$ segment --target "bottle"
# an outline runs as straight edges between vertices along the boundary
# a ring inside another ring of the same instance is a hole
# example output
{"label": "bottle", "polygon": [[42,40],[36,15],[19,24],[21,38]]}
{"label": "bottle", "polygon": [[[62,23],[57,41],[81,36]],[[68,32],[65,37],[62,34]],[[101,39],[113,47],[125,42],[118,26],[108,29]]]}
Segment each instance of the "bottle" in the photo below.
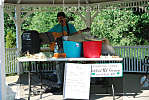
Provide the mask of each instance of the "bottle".
{"label": "bottle", "polygon": [[63,36],[63,40],[66,41],[68,40],[68,36]]}
{"label": "bottle", "polygon": [[54,53],[58,53],[58,47],[57,43],[55,44]]}

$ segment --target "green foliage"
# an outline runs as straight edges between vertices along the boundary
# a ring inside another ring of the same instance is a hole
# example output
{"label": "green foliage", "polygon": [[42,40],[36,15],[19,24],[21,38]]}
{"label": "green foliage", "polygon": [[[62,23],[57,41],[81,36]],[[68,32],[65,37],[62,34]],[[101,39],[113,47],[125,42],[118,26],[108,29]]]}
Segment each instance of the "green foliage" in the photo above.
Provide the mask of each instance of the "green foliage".
{"label": "green foliage", "polygon": [[14,22],[10,16],[6,13],[4,13],[4,25],[5,39],[5,47],[8,48],[15,48],[16,46],[16,28]]}
{"label": "green foliage", "polygon": [[16,46],[15,41],[16,41],[15,38],[14,34],[11,33],[13,32],[8,32],[6,38],[6,48],[14,48]]}
{"label": "green foliage", "polygon": [[136,37],[140,40],[140,45],[145,44],[143,43],[149,42],[149,17],[147,13],[145,13],[141,15],[139,19],[137,24],[136,25],[136,29],[137,29],[134,33]]}
{"label": "green foliage", "polygon": [[[57,24],[57,13],[59,12],[36,12],[34,13],[30,16],[25,21],[23,24],[23,29],[32,30],[37,30],[39,32],[46,32],[52,28],[53,26]],[[83,22],[81,22],[81,18],[73,13],[66,13],[67,17],[74,17],[74,21],[69,22],[75,25],[74,26],[77,28],[75,29],[81,29],[85,27],[85,23]]]}
{"label": "green foliage", "polygon": [[[11,32],[15,37],[16,33],[15,35],[16,29],[14,22],[10,16],[6,13],[4,13],[4,26],[5,38],[8,32]],[[5,40],[6,42],[6,37]]]}
{"label": "green foliage", "polygon": [[[98,16],[95,17],[92,24],[91,29],[91,34],[96,36],[100,38],[108,38],[113,46],[120,46],[147,45],[149,44],[149,18],[148,14],[143,11],[141,12],[135,12],[134,9],[104,9],[99,12]],[[56,10],[59,8],[55,8],[55,10],[56,12],[35,12],[28,17],[27,18],[23,23],[21,26],[22,30],[36,30],[39,32],[46,32],[50,29],[55,25],[57,24],[57,13],[60,10]],[[15,35],[16,37],[15,27],[14,22],[11,20],[13,19],[6,14],[5,15],[5,38],[8,33],[13,33],[11,37],[10,34],[6,37],[9,37],[14,38],[14,39],[8,39],[5,41],[9,41],[8,44],[13,45],[15,44]],[[85,22],[82,20],[80,16],[72,12],[67,13],[65,14],[70,17],[70,16],[74,18],[74,21],[69,22],[75,25],[76,29],[78,30],[86,28]],[[26,13],[22,12],[21,14],[22,18]],[[86,15],[85,14],[85,12],[81,12],[82,16]],[[15,47],[13,46],[6,46],[9,47]],[[49,10],[53,8],[48,8]],[[92,12],[92,16],[94,12]]]}
{"label": "green foliage", "polygon": [[[66,13],[68,16],[69,18],[70,16],[74,18],[74,21],[69,22],[72,23],[75,27],[77,30],[81,30],[86,28],[86,24],[85,23],[81,18],[80,16],[72,12],[70,13]],[[82,13],[80,13],[84,16],[86,14]]]}
{"label": "green foliage", "polygon": [[53,26],[50,24],[49,25],[50,21],[54,22],[53,19],[54,19],[54,15],[50,13],[40,12],[42,13],[38,12],[33,13],[31,16],[30,16],[27,18],[23,24],[23,29],[28,30],[37,30],[39,32],[44,32],[48,31],[49,27],[49,26]]}
{"label": "green foliage", "polygon": [[140,15],[136,15],[135,15],[132,10],[120,9],[105,9],[107,10],[102,10],[94,20],[93,24],[92,25],[92,33],[97,36],[101,38],[108,38],[110,41],[112,45],[117,46],[123,46],[136,45],[141,44],[142,40],[145,40],[137,35],[138,33],[140,34],[144,33],[143,34],[145,33],[141,31],[144,29],[139,29],[142,27],[136,27],[139,25],[145,25],[146,23],[148,24],[149,19],[148,21],[149,16]]}

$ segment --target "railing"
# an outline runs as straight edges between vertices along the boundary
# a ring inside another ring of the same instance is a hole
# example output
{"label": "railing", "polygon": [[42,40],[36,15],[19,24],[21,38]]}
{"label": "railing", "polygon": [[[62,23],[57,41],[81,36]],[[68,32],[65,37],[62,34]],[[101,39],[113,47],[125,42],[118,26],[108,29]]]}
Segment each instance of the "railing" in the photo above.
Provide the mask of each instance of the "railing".
{"label": "railing", "polygon": [[142,64],[145,62],[148,62],[144,60],[145,55],[146,56],[149,56],[149,46],[123,46],[121,47],[114,47],[115,49],[116,54],[123,58],[124,58],[124,64],[123,66],[124,72],[139,72],[144,73],[146,71],[146,67]]}
{"label": "railing", "polygon": [[16,61],[17,53],[17,49],[15,48],[8,48],[10,49],[5,49],[5,70],[6,74],[17,73],[18,70],[17,67],[18,69]]}
{"label": "railing", "polygon": [[[6,57],[5,55],[5,73],[7,74],[18,73],[23,72],[27,72],[28,70],[28,68],[29,64],[24,62],[25,63],[20,63],[19,65],[16,59],[17,59],[17,49],[15,48],[8,48],[4,50],[6,51],[5,53]],[[55,64],[54,66],[55,63],[47,62],[42,62],[41,66],[42,64],[42,71],[46,71],[44,72],[48,71],[55,70],[55,66],[54,68]],[[39,67],[40,69],[39,65],[41,64],[33,62],[32,63],[31,69],[34,73],[35,72],[39,71]]]}
{"label": "railing", "polygon": [[[145,55],[146,56],[149,56],[149,46],[120,46],[118,47],[114,47],[116,54],[121,57],[124,58],[124,62],[123,67],[124,72],[135,72],[144,73],[146,70],[145,66],[143,64],[144,62],[148,62],[144,60]],[[6,62],[5,66],[6,74],[15,73],[19,72],[18,71],[17,62],[16,63],[17,52],[16,54],[17,49],[6,49],[6,57],[5,64]],[[49,70],[56,69],[52,66],[54,66],[53,63],[48,62],[41,65],[43,65],[43,70]],[[23,63],[22,65],[23,69],[24,72],[28,71],[27,67],[24,66],[27,66],[27,63]],[[37,66],[32,66],[32,70],[34,71],[38,70],[38,66],[36,67]],[[35,65],[34,63],[33,65]],[[51,67],[48,67],[49,66]]]}

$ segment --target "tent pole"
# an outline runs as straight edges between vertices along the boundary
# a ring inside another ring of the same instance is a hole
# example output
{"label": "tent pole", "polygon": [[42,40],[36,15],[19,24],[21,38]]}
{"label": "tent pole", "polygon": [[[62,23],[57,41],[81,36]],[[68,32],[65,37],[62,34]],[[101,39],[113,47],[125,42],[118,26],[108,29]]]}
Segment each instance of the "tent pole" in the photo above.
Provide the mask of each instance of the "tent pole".
{"label": "tent pole", "polygon": [[4,0],[0,1],[0,24],[1,22],[0,27],[0,41],[1,39],[0,46],[1,50],[0,51],[1,51],[0,54],[0,100],[6,100],[6,90],[5,75],[5,53],[4,38],[4,9],[3,11],[4,5]]}

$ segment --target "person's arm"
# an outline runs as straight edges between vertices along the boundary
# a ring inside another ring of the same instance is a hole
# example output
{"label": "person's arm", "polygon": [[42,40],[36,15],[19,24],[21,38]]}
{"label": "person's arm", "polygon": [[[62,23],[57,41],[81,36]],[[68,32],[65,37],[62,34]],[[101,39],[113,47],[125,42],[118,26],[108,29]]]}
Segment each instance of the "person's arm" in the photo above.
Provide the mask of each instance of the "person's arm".
{"label": "person's arm", "polygon": [[82,32],[80,29],[79,31],[75,32],[72,34],[71,35],[83,33]]}
{"label": "person's arm", "polygon": [[77,31],[75,27],[74,26],[74,25],[68,23],[68,25],[70,33],[69,34],[70,36],[76,34],[80,33],[81,32]]}
{"label": "person's arm", "polygon": [[86,32],[90,31],[90,28],[88,28],[81,30],[77,31],[73,25],[71,24],[67,24],[69,25],[70,33],[69,35],[71,36],[76,34],[80,34],[85,31],[88,31]]}
{"label": "person's arm", "polygon": [[61,33],[61,28],[59,24],[56,25],[47,32],[49,32],[54,36],[55,40],[60,37],[64,35]]}

